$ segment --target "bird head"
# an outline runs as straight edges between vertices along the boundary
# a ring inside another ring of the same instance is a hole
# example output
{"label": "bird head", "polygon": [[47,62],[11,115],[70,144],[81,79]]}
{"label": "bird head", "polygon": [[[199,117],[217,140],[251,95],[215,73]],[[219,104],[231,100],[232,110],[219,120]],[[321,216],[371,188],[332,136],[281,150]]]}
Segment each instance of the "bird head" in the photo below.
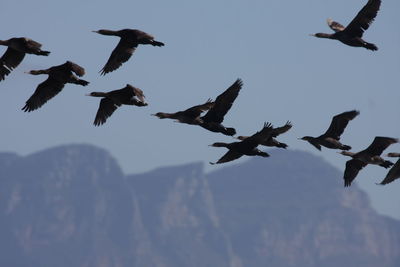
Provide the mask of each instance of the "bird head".
{"label": "bird head", "polygon": [[310,141],[314,139],[314,137],[309,136],[305,136],[301,138],[298,138],[299,140]]}

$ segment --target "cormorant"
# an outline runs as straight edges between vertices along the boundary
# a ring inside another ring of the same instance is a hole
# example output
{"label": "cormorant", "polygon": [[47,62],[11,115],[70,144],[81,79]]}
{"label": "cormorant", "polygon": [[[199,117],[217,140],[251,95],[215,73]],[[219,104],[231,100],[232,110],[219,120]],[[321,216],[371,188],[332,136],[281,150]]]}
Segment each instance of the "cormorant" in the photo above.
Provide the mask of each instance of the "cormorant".
{"label": "cormorant", "polygon": [[357,153],[350,152],[346,151],[338,152],[341,154],[354,158],[346,162],[346,166],[344,174],[344,186],[346,187],[350,186],[352,182],[356,177],[359,171],[367,165],[372,164],[381,166],[385,168],[388,168],[394,164],[389,161],[385,160],[380,156],[385,149],[390,145],[398,142],[398,139],[394,138],[386,137],[378,137],[380,136],[374,138],[372,144],[365,149]]}
{"label": "cormorant", "polygon": [[112,52],[107,62],[100,72],[102,76],[117,69],[130,58],[136,49],[139,44],[149,44],[153,46],[164,46],[164,43],[154,40],[154,37],[151,35],[142,31],[135,29],[125,29],[117,31],[109,30],[101,29],[103,30],[94,31],[92,32],[98,33],[104,35],[116,36],[120,37],[120,41],[116,47]]}
{"label": "cormorant", "polygon": [[239,158],[244,155],[252,156],[256,156],[269,157],[269,154],[258,149],[257,150],[257,146],[270,137],[273,130],[273,126],[269,123],[264,123],[263,129],[258,132],[242,141],[238,142],[229,143],[217,142],[209,146],[218,147],[225,147],[229,149],[229,151],[215,163],[210,162],[210,164],[218,164],[227,162],[232,161]]}
{"label": "cormorant", "polygon": [[142,90],[131,85],[127,84],[124,88],[107,92],[93,92],[86,95],[96,97],[102,97],[94,122],[94,125],[97,126],[104,124],[106,122],[107,118],[111,116],[116,109],[122,105],[146,106],[148,105],[145,101],[145,97]]}
{"label": "cormorant", "polygon": [[66,83],[71,83],[80,85],[85,86],[89,84],[87,81],[80,79],[72,73],[74,73],[80,77],[85,74],[85,70],[80,66],[68,60],[66,63],[43,70],[33,70],[27,73],[34,75],[47,74],[48,78],[44,82],[40,83],[32,96],[26,101],[26,105],[21,109],[26,112],[30,112],[39,108],[56,95],[63,89]]}
{"label": "cormorant", "polygon": [[[269,138],[263,141],[260,145],[268,146],[271,147],[275,147],[284,148],[286,149],[288,145],[284,143],[282,143],[274,138],[286,132],[290,129],[291,129],[292,125],[290,121],[287,121],[285,125],[281,127],[274,128]],[[237,139],[242,140],[244,140],[248,138],[248,136],[238,136]]]}
{"label": "cormorant", "polygon": [[[241,80],[237,79],[232,85],[216,98],[216,99],[213,103],[210,99],[204,104],[192,107],[184,111],[180,111],[175,113],[167,113],[159,112],[152,115],[159,117],[160,119],[167,118],[174,119],[179,122],[188,124],[197,125],[202,127],[208,130],[213,132],[217,132],[232,136],[232,135],[236,134],[236,130],[233,128],[228,128],[222,125],[224,117],[231,107],[234,101],[238,95],[241,88],[243,84]],[[200,117],[201,113],[206,111],[208,111],[204,116]]]}
{"label": "cormorant", "polygon": [[23,37],[18,38],[13,38],[6,40],[0,40],[0,44],[8,47],[6,51],[0,59],[0,81],[5,79],[8,74],[21,63],[26,53],[44,56],[48,56],[51,52],[41,50],[41,44],[31,39]]}
{"label": "cormorant", "polygon": [[318,33],[311,35],[316,37],[321,38],[335,39],[347,45],[355,47],[363,47],[370,50],[375,51],[379,49],[375,44],[369,43],[362,39],[363,34],[365,30],[367,30],[375,18],[380,7],[381,0],[369,0],[367,3],[350,23],[345,27],[339,23],[328,19],[327,22],[329,26],[335,33],[331,34],[325,33]]}
{"label": "cormorant", "polygon": [[299,139],[307,141],[319,150],[321,150],[321,146],[333,149],[350,150],[351,146],[345,145],[339,142],[341,136],[344,131],[350,120],[354,119],[358,114],[359,116],[359,111],[355,110],[351,110],[353,111],[344,112],[335,116],[334,116],[328,129],[325,133],[317,137],[305,136]]}

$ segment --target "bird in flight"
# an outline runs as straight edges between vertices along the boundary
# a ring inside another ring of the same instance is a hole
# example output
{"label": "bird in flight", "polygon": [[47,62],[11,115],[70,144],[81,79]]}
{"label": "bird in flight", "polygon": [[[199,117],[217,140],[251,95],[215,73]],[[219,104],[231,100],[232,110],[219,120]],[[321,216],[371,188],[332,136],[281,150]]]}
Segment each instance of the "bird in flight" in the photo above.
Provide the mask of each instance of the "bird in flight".
{"label": "bird in flight", "polygon": [[338,152],[343,155],[352,157],[352,159],[346,162],[346,167],[344,173],[344,186],[346,187],[350,186],[352,182],[356,177],[361,169],[370,164],[378,165],[382,167],[387,168],[391,167],[393,164],[391,161],[385,160],[380,156],[385,149],[392,144],[397,143],[399,139],[387,137],[378,137],[380,136],[374,138],[373,142],[366,149],[356,153],[346,151]]}
{"label": "bird in flight", "polygon": [[124,88],[107,92],[91,92],[88,96],[98,97],[102,97],[99,107],[94,120],[94,125],[97,126],[104,124],[109,117],[113,114],[116,109],[122,105],[145,106],[149,105],[145,101],[145,97],[142,90],[131,85],[127,84]]}
{"label": "bird in flight", "polygon": [[13,38],[6,40],[0,40],[0,44],[8,47],[6,51],[0,59],[0,81],[4,80],[6,76],[10,74],[12,70],[18,66],[22,61],[27,53],[32,54],[44,56],[48,56],[51,52],[41,50],[41,44],[31,39],[23,37],[18,38]]}
{"label": "bird in flight", "polygon": [[124,63],[128,61],[140,43],[144,45],[148,44],[154,46],[164,46],[164,43],[154,40],[154,37],[151,35],[142,31],[135,29],[125,29],[116,31],[110,30],[100,29],[102,30],[92,31],[103,35],[116,36],[120,37],[120,40],[118,44],[112,52],[107,62],[100,72],[102,76],[117,69]]}
{"label": "bird in flight", "polygon": [[74,73],[80,77],[85,74],[84,68],[68,60],[66,63],[43,70],[32,70],[27,74],[38,75],[43,74],[47,74],[48,78],[44,82],[40,83],[32,96],[27,100],[25,106],[21,109],[26,112],[30,112],[35,110],[39,108],[43,105],[49,100],[58,94],[64,87],[66,83],[71,83],[86,86],[90,83],[78,78]]}
{"label": "bird in flight", "polygon": [[330,19],[327,20],[328,25],[335,33],[330,34],[326,33],[321,33],[311,34],[311,35],[319,38],[323,38],[334,39],[339,41],[347,45],[355,47],[363,47],[369,50],[375,51],[379,49],[375,44],[369,43],[362,39],[363,34],[365,30],[367,30],[376,17],[381,4],[381,0],[369,0],[366,5],[362,8],[353,20],[345,27],[339,23]]}
{"label": "bird in flight", "polygon": [[219,164],[229,162],[239,158],[244,155],[252,156],[256,156],[269,157],[269,154],[258,149],[257,146],[264,142],[266,139],[270,138],[273,130],[273,126],[269,123],[265,123],[262,129],[256,133],[242,141],[230,143],[218,142],[214,143],[209,146],[218,147],[224,147],[230,150],[224,155],[215,163],[210,162],[210,164]]}
{"label": "bird in flight", "polygon": [[307,141],[319,150],[321,150],[321,146],[323,146],[332,149],[350,150],[351,148],[350,146],[340,143],[340,137],[343,133],[350,120],[354,119],[355,117],[359,115],[359,111],[355,110],[351,110],[353,111],[348,111],[334,116],[328,129],[325,133],[317,137],[305,136],[299,139]]}

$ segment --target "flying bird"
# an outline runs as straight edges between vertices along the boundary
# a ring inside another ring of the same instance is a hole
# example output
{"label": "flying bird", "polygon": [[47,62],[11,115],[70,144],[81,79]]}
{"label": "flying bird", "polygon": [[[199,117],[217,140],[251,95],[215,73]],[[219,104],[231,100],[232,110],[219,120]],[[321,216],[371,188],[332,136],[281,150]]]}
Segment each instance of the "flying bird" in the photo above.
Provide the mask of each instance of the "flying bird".
{"label": "flying bird", "polygon": [[299,139],[307,141],[319,150],[321,150],[321,146],[332,149],[350,150],[352,148],[339,142],[340,138],[344,131],[350,120],[354,119],[358,114],[359,116],[359,111],[355,110],[351,110],[353,111],[348,111],[334,116],[328,129],[325,133],[317,137],[305,136]]}
{"label": "flying bird", "polygon": [[362,39],[363,34],[365,30],[367,30],[376,17],[381,4],[381,0],[369,0],[367,3],[350,23],[345,27],[339,23],[330,19],[327,20],[328,25],[335,33],[331,34],[325,33],[317,33],[311,35],[320,38],[325,38],[338,40],[343,43],[350,46],[357,47],[363,47],[369,50],[375,51],[379,49],[375,44],[369,43]]}
{"label": "flying bird", "polygon": [[116,36],[120,37],[120,41],[116,47],[112,52],[107,62],[100,72],[102,76],[117,69],[124,63],[127,62],[134,52],[139,44],[149,44],[153,46],[164,46],[164,43],[154,40],[154,37],[151,35],[142,31],[135,29],[125,29],[117,31],[109,30],[101,29],[103,30],[94,31],[92,32],[98,33],[104,35]]}
{"label": "flying bird", "polygon": [[232,107],[233,103],[237,97],[243,85],[242,79],[237,79],[232,85],[221,94],[217,97],[213,105],[204,116],[200,117],[201,121],[200,126],[210,131],[222,133],[222,134],[231,136],[236,134],[236,130],[233,128],[228,128],[221,124],[223,123],[224,117],[230,109]]}
{"label": "flying bird", "polygon": [[[271,135],[265,140],[261,143],[259,144],[261,145],[271,147],[285,148],[285,150],[288,146],[287,144],[279,142],[275,137],[276,137],[286,132],[293,127],[290,121],[288,121],[284,126],[275,128],[272,131]],[[248,138],[250,136],[238,136],[237,139],[242,140],[244,140]]]}
{"label": "flying bird", "polygon": [[169,119],[173,119],[178,122],[183,123],[194,125],[198,125],[202,123],[200,119],[201,114],[204,112],[209,110],[214,104],[215,103],[211,100],[213,99],[209,99],[203,104],[197,105],[187,109],[183,111],[180,111],[173,113],[158,112],[158,113],[152,115],[162,119],[168,118]]}
{"label": "flying bird", "polygon": [[122,105],[145,106],[149,105],[145,101],[145,97],[142,90],[131,85],[127,84],[124,88],[107,92],[92,92],[86,96],[102,97],[94,122],[94,125],[97,126],[104,124],[108,118],[112,115],[115,110]]}
{"label": "flying bird", "polygon": [[64,87],[66,83],[71,83],[80,85],[85,86],[89,84],[89,82],[78,78],[74,73],[80,77],[85,74],[84,68],[68,60],[66,63],[43,70],[32,70],[27,74],[38,75],[43,74],[47,74],[48,78],[44,82],[40,83],[32,96],[27,100],[25,106],[21,109],[26,112],[30,112],[35,110],[39,108],[43,105],[49,100],[58,94]]}
{"label": "flying bird", "polygon": [[399,159],[397,161],[391,168],[384,179],[381,181],[380,185],[385,185],[390,183],[399,178],[400,178],[400,153],[388,153],[387,156],[392,157],[399,157]]}
{"label": "flying bird", "polygon": [[261,144],[264,140],[269,139],[271,135],[273,130],[273,126],[269,123],[265,123],[262,129],[253,135],[240,142],[227,143],[219,142],[214,143],[209,146],[218,147],[224,147],[230,150],[215,163],[210,162],[210,164],[219,164],[229,162],[239,158],[244,155],[252,156],[256,156],[269,157],[269,154],[258,149],[257,150],[257,146]]}
{"label": "flying bird", "polygon": [[44,56],[48,56],[51,52],[41,50],[41,44],[31,39],[23,37],[18,38],[13,38],[6,40],[0,40],[0,44],[8,47],[6,51],[0,59],[0,81],[5,79],[8,74],[21,63],[24,58],[26,53]]}
{"label": "flying bird", "polygon": [[[197,125],[202,127],[208,130],[213,132],[217,132],[232,136],[232,135],[236,134],[236,130],[233,128],[228,128],[222,125],[225,116],[232,106],[233,103],[237,97],[241,89],[243,84],[241,79],[237,79],[232,85],[216,98],[217,99],[213,102],[210,98],[206,103],[192,107],[188,109],[183,111],[179,111],[175,113],[167,113],[159,112],[153,115],[158,117],[161,119],[168,118],[173,119],[179,122],[193,125]],[[204,116],[200,117],[203,112],[208,111]]]}
{"label": "flying bird", "polygon": [[350,186],[352,182],[356,177],[361,169],[370,164],[378,165],[382,167],[387,168],[392,167],[393,163],[387,160],[385,160],[380,156],[385,149],[392,144],[397,143],[399,139],[387,137],[378,137],[380,136],[374,138],[372,144],[365,149],[357,153],[350,152],[346,151],[338,152],[343,155],[352,157],[352,159],[346,162],[346,166],[344,174],[344,186],[346,187]]}

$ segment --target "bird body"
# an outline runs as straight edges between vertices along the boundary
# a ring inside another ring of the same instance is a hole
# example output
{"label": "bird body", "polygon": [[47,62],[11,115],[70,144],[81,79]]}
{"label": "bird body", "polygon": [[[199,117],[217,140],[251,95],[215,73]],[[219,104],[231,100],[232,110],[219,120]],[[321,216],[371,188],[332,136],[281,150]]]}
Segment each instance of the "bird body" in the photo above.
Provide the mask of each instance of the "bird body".
{"label": "bird body", "polygon": [[102,76],[117,69],[130,58],[140,43],[144,45],[149,44],[153,46],[164,46],[164,43],[154,40],[154,37],[151,35],[142,31],[135,29],[125,29],[116,31],[103,29],[94,32],[104,35],[112,36],[116,36],[120,37],[120,41],[116,47],[112,52],[107,62],[100,72]]}
{"label": "bird body", "polygon": [[311,35],[319,38],[323,38],[334,39],[339,41],[347,45],[354,47],[363,47],[369,50],[375,51],[378,50],[377,46],[362,39],[363,34],[365,30],[367,30],[375,18],[380,7],[381,0],[368,0],[367,4],[361,9],[353,20],[345,27],[339,23],[330,19],[327,20],[328,25],[335,33],[330,34],[326,33],[317,33]]}
{"label": "bird body", "polygon": [[108,118],[112,115],[115,110],[122,105],[145,106],[149,105],[145,101],[145,97],[142,90],[131,85],[127,84],[124,88],[107,92],[93,92],[87,95],[89,96],[98,97],[102,97],[94,122],[94,125],[97,126],[104,124]]}
{"label": "bird body", "polygon": [[166,119],[164,118],[173,119],[178,122],[187,124],[196,125],[200,125],[202,122],[201,118],[200,120],[200,115],[204,112],[210,109],[214,104],[214,102],[210,99],[209,99],[203,104],[197,105],[187,109],[183,111],[179,111],[175,113],[171,113],[159,112],[155,114],[151,114],[161,119]]}
{"label": "bird body", "polygon": [[262,143],[266,139],[268,139],[274,129],[270,123],[264,123],[263,129],[258,132],[242,141],[238,142],[229,143],[217,142],[210,146],[217,147],[224,147],[230,149],[227,153],[216,162],[210,164],[219,164],[227,162],[232,161],[239,158],[244,155],[252,156],[256,156],[269,157],[269,154],[258,149],[257,146]]}
{"label": "bird body", "polygon": [[374,141],[365,149],[361,151],[356,153],[345,151],[340,152],[340,154],[352,157],[352,159],[346,162],[346,166],[344,174],[344,183],[345,187],[350,186],[352,182],[356,177],[361,169],[369,164],[378,165],[385,168],[388,168],[394,164],[391,161],[385,160],[380,156],[385,149],[390,145],[398,142],[398,139],[394,138],[386,137],[381,137],[379,136],[374,138]]}
{"label": "bird body", "polygon": [[[279,142],[275,137],[279,136],[279,135],[284,133],[291,129],[292,125],[290,121],[288,121],[284,126],[275,128],[273,130],[270,137],[259,144],[261,145],[271,147],[277,147],[286,149],[288,145],[284,143]],[[242,140],[242,141],[248,138],[250,136],[238,136],[237,139]]]}
{"label": "bird body", "polygon": [[41,50],[41,44],[31,39],[24,37],[17,38],[13,38],[6,40],[0,40],[0,45],[6,46],[8,47],[6,51],[0,59],[0,81],[5,79],[8,74],[21,63],[24,58],[26,53],[44,56],[48,56],[51,52]]}
{"label": "bird body", "polygon": [[317,137],[305,136],[299,139],[307,141],[319,150],[321,150],[321,146],[332,149],[350,150],[352,146],[345,145],[340,142],[340,136],[342,135],[350,120],[354,119],[355,117],[359,115],[359,111],[355,110],[351,110],[353,111],[348,111],[334,116],[328,129],[325,133]]}
{"label": "bird body", "polygon": [[78,78],[74,73],[79,76],[83,76],[85,72],[84,68],[68,60],[66,63],[43,70],[33,70],[27,73],[34,75],[47,74],[48,78],[44,82],[40,83],[32,96],[26,101],[26,105],[21,109],[26,112],[30,112],[35,110],[39,108],[56,95],[63,89],[66,83],[71,83],[80,85],[85,86],[89,84],[89,82]]}

